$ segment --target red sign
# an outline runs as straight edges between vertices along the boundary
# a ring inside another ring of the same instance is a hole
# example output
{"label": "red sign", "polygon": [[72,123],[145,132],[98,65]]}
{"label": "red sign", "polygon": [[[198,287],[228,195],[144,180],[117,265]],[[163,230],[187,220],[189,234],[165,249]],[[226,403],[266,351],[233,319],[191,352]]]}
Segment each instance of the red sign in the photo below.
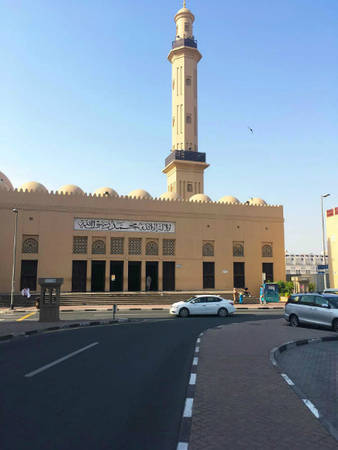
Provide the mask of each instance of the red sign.
{"label": "red sign", "polygon": [[327,211],[327,217],[330,217],[334,215],[334,210],[332,209],[328,210]]}

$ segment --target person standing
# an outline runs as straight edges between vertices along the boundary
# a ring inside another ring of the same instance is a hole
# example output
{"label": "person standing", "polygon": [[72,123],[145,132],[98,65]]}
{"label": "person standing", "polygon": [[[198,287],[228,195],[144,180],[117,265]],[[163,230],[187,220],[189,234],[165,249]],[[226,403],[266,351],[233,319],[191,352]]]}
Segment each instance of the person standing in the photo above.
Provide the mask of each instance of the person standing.
{"label": "person standing", "polygon": [[149,291],[151,287],[151,285],[152,279],[150,275],[149,274],[146,278],[146,290]]}
{"label": "person standing", "polygon": [[233,291],[233,300],[234,304],[238,302],[238,292],[236,288],[234,288]]}
{"label": "person standing", "polygon": [[243,302],[243,291],[240,291],[239,296],[239,304],[242,304]]}
{"label": "person standing", "polygon": [[264,289],[263,284],[260,288],[260,304],[266,304],[266,303],[264,295]]}

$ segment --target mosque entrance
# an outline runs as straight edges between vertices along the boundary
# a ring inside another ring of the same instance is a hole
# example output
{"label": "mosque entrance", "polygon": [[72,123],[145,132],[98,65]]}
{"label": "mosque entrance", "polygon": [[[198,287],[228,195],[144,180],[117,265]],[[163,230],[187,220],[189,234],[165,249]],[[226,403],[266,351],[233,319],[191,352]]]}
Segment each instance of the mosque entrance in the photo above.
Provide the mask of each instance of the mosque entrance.
{"label": "mosque entrance", "polygon": [[175,291],[175,262],[163,262],[163,291]]}
{"label": "mosque entrance", "polygon": [[22,260],[21,263],[21,272],[20,289],[28,288],[32,291],[36,291],[37,275],[37,271],[38,261],[36,260]]}
{"label": "mosque entrance", "polygon": [[128,264],[128,291],[141,291],[141,262],[133,261],[129,261]]}
{"label": "mosque entrance", "polygon": [[151,262],[146,262],[146,289],[150,291],[158,291],[158,262],[153,261]]}
{"label": "mosque entrance", "polygon": [[87,267],[87,261],[85,260],[74,260],[72,263],[72,292],[86,292]]}
{"label": "mosque entrance", "polygon": [[110,291],[123,291],[123,268],[124,262],[122,261],[111,261],[110,264]]}
{"label": "mosque entrance", "polygon": [[104,292],[105,290],[105,268],[106,262],[104,261],[92,261],[92,268],[91,287],[91,291],[94,292]]}
{"label": "mosque entrance", "polygon": [[203,289],[213,289],[215,286],[215,263],[213,262],[203,262]]}
{"label": "mosque entrance", "polygon": [[262,263],[262,273],[265,273],[265,278],[266,282],[273,282],[274,280],[273,267],[273,263]]}

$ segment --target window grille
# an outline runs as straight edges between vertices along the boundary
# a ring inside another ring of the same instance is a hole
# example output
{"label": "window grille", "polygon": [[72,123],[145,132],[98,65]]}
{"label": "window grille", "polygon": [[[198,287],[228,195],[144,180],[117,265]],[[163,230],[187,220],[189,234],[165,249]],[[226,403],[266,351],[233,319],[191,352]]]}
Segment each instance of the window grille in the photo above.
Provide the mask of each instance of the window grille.
{"label": "window grille", "polygon": [[187,78],[186,79],[186,86],[191,86],[191,78],[189,77]]}
{"label": "window grille", "polygon": [[28,238],[24,238],[22,245],[22,253],[31,253],[35,254],[38,253],[38,239],[36,238],[30,237]]}
{"label": "window grille", "polygon": [[73,239],[73,253],[76,254],[86,254],[87,252],[88,241],[88,237],[84,236],[74,236]]}
{"label": "window grille", "polygon": [[111,254],[123,254],[124,252],[124,238],[111,238]]}
{"label": "window grille", "polygon": [[203,248],[202,250],[203,256],[214,256],[214,246],[213,244],[208,242],[203,244]]}
{"label": "window grille", "polygon": [[163,239],[163,255],[166,256],[174,256],[175,254],[175,239]]}
{"label": "window grille", "polygon": [[105,254],[106,252],[106,245],[104,240],[100,239],[97,239],[93,241],[92,246],[92,254]]}
{"label": "window grille", "polygon": [[262,247],[262,257],[272,257],[273,255],[272,244],[264,244]]}
{"label": "window grille", "polygon": [[129,238],[128,245],[128,251],[130,255],[141,255],[142,239],[140,238]]}
{"label": "window grille", "polygon": [[238,257],[243,257],[244,255],[244,242],[233,242],[233,256]]}
{"label": "window grille", "polygon": [[188,183],[187,186],[187,192],[193,192],[193,187],[191,183]]}
{"label": "window grille", "polygon": [[158,255],[158,244],[157,242],[152,240],[153,241],[148,241],[146,245],[146,255]]}
{"label": "window grille", "polygon": [[187,114],[186,117],[186,122],[187,124],[191,124],[192,120],[191,114]]}

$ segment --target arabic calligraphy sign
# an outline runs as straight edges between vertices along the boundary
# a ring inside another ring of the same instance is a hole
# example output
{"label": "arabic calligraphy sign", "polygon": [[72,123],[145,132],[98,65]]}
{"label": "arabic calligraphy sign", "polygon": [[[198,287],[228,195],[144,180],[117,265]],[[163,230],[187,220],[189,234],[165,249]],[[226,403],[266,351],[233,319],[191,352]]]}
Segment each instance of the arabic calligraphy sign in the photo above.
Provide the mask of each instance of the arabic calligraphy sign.
{"label": "arabic calligraphy sign", "polygon": [[134,221],[113,219],[104,219],[82,218],[74,218],[74,230],[79,231],[97,231],[120,232],[131,232],[154,233],[175,233],[175,223],[169,222],[138,221]]}

